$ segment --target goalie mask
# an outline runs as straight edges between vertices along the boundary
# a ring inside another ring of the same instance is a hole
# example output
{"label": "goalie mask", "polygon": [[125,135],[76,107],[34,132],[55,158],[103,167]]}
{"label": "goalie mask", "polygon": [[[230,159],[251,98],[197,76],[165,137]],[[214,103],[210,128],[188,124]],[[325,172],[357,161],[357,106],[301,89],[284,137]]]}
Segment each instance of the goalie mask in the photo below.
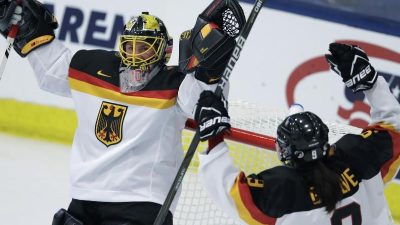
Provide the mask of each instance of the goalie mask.
{"label": "goalie mask", "polygon": [[296,168],[301,164],[321,159],[326,156],[329,148],[328,137],[329,129],[318,116],[310,112],[301,112],[288,116],[278,127],[277,131],[276,148],[279,158],[285,165]]}
{"label": "goalie mask", "polygon": [[120,88],[122,93],[128,93],[138,91],[145,87],[147,84],[160,70],[169,60],[172,50],[173,40],[168,34],[167,30],[162,21],[158,18],[145,12],[144,11],[141,15],[131,18],[124,27],[123,33],[120,37],[119,44],[119,52],[122,60],[120,70]]}

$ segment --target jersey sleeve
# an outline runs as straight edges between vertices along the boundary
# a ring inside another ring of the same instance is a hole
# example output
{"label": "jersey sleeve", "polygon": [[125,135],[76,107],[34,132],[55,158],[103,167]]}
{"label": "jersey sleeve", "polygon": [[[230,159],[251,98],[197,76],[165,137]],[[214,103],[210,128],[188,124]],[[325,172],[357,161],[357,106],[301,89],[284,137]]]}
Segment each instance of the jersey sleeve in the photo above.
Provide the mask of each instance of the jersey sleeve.
{"label": "jersey sleeve", "polygon": [[47,45],[33,51],[27,56],[30,63],[33,69],[40,88],[45,91],[62,96],[70,97],[71,95],[68,79],[68,71],[70,62],[72,58],[72,54],[70,50],[66,47],[57,39]]}
{"label": "jersey sleeve", "polygon": [[389,159],[385,162],[381,168],[383,179],[385,183],[390,181],[396,174],[399,169],[400,163],[400,104],[390,91],[389,85],[388,84],[383,77],[378,77],[377,81],[372,89],[364,92],[371,106],[372,129],[376,131],[385,132],[390,136],[391,142],[391,155]]}
{"label": "jersey sleeve", "polygon": [[363,91],[371,107],[371,113],[370,111],[372,122],[371,124],[375,124],[379,123],[384,125],[391,130],[398,132],[400,132],[400,106],[397,100],[390,91],[388,84],[383,77],[379,76],[376,83],[373,88],[367,91]]}
{"label": "jersey sleeve", "polygon": [[400,106],[394,96],[390,93],[388,85],[384,78],[379,77],[373,88],[364,92],[371,106],[371,112],[372,124],[363,130],[362,134],[358,135],[346,135],[335,144],[337,150],[363,179],[368,179],[381,172],[384,182],[390,181],[395,175],[400,165]]}
{"label": "jersey sleeve", "polygon": [[238,214],[233,200],[230,196],[230,191],[232,188],[236,178],[240,173],[239,169],[234,166],[232,158],[229,155],[227,146],[223,141],[215,147],[207,154],[204,152],[199,154],[199,159],[200,163],[199,168],[199,178],[209,198],[211,198],[215,205],[220,209],[227,213],[232,217],[236,219],[240,219]]}
{"label": "jersey sleeve", "polygon": [[227,147],[225,143],[220,143],[208,154],[200,154],[199,177],[208,195],[218,207],[226,212],[233,218],[244,221],[248,224],[252,224],[256,225],[261,224],[275,225],[276,219],[268,216],[261,211],[253,200],[252,186],[258,186],[263,184],[257,180],[251,179],[247,179],[244,173],[234,166],[232,158],[229,156]]}
{"label": "jersey sleeve", "polygon": [[380,172],[381,169],[387,161],[391,159],[393,150],[392,142],[390,134],[387,131],[372,129],[372,127],[360,134],[361,135],[349,134],[344,136],[334,144],[335,150],[335,154],[349,164],[356,173],[363,179],[370,179]]}
{"label": "jersey sleeve", "polygon": [[276,187],[281,186],[275,183],[270,183],[266,184],[265,180],[254,174],[247,177],[242,171],[236,178],[230,192],[230,196],[234,201],[236,207],[240,218],[248,224],[262,224],[275,225],[278,218],[270,214],[280,210],[279,204],[285,200],[277,196],[283,197],[282,196],[283,191]]}
{"label": "jersey sleeve", "polygon": [[[203,91],[208,90],[214,91],[218,85],[216,84],[209,85],[194,78],[194,74],[192,73],[186,75],[184,79],[179,88],[178,95],[177,103],[180,109],[185,116],[189,118],[194,118],[195,107],[198,101],[200,95]],[[226,99],[229,92],[229,84],[228,82],[224,89],[224,95]]]}

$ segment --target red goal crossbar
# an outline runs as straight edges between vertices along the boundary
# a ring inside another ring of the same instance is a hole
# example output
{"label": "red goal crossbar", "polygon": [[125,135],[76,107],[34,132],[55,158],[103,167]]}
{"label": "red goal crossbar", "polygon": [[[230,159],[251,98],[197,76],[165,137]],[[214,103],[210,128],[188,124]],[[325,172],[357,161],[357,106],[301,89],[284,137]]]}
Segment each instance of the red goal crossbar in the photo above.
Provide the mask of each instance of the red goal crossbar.
{"label": "red goal crossbar", "polygon": [[[231,130],[230,134],[225,135],[225,138],[229,140],[235,141],[254,146],[271,150],[275,150],[275,138],[270,136],[264,135],[257,133],[237,128],[232,127]],[[188,119],[186,123],[186,127],[187,129],[195,131],[197,128],[197,124],[194,120],[190,119]]]}

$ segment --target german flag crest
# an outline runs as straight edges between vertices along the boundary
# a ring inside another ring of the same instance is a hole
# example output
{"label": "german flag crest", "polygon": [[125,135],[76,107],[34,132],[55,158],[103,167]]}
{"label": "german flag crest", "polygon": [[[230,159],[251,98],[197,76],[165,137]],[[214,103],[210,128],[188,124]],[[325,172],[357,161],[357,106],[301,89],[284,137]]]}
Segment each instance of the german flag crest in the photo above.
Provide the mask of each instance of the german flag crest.
{"label": "german flag crest", "polygon": [[95,127],[95,133],[98,140],[108,147],[112,145],[117,144],[121,141],[123,136],[122,131],[123,123],[126,113],[128,107],[121,105],[107,102],[103,101],[99,111]]}

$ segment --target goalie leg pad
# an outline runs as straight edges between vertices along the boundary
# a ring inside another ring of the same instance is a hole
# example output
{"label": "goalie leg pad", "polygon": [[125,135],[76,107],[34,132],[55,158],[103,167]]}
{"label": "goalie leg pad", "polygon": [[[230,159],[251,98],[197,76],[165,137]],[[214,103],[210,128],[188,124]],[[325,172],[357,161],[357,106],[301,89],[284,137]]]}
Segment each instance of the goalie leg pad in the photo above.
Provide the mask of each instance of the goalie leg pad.
{"label": "goalie leg pad", "polygon": [[54,215],[52,225],[84,225],[83,223],[75,218],[64,209],[61,209]]}

